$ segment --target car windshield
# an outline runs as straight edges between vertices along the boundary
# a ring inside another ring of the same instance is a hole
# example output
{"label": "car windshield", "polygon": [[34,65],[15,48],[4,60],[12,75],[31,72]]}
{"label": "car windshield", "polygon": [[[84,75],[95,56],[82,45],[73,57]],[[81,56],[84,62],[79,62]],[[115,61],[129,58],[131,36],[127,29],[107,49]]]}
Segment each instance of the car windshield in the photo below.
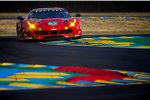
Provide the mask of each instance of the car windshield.
{"label": "car windshield", "polygon": [[55,18],[70,18],[71,17],[68,13],[68,12],[64,10],[60,10],[56,11],[55,9],[55,11],[49,10],[36,10],[38,11],[33,11],[29,14],[28,18],[31,19],[42,19]]}

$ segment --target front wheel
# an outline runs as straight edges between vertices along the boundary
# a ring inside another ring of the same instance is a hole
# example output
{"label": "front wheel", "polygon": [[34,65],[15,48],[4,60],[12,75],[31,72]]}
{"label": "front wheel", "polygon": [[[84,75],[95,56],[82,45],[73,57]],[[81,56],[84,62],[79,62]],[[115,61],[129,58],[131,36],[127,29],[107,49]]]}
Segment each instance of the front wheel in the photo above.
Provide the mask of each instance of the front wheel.
{"label": "front wheel", "polygon": [[77,37],[75,37],[69,38],[65,38],[65,40],[76,39],[81,39],[81,36]]}
{"label": "front wheel", "polygon": [[74,38],[76,39],[81,39],[81,36],[77,37]]}
{"label": "front wheel", "polygon": [[22,40],[26,40],[23,32],[21,31],[17,31],[17,39],[21,41]]}
{"label": "front wheel", "polygon": [[17,32],[17,39],[20,40],[25,40],[25,37],[23,32]]}
{"label": "front wheel", "polygon": [[20,40],[25,40],[25,38],[22,28],[19,28],[18,24],[16,24],[17,39]]}

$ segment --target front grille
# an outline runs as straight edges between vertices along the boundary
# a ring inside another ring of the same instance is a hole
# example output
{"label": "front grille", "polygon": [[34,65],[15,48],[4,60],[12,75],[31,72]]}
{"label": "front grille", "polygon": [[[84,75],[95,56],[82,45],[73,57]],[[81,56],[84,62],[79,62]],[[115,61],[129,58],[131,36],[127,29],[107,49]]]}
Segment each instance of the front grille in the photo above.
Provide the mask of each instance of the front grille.
{"label": "front grille", "polygon": [[73,30],[71,29],[67,30],[61,30],[60,29],[59,34],[67,34],[72,33]]}
{"label": "front grille", "polygon": [[56,31],[50,31],[50,35],[57,35],[58,33],[57,29]]}
{"label": "front grille", "polygon": [[38,35],[48,35],[49,32],[47,31],[35,31],[35,34]]}
{"label": "front grille", "polygon": [[45,37],[44,40],[61,40],[65,38],[62,36],[48,36],[50,37]]}

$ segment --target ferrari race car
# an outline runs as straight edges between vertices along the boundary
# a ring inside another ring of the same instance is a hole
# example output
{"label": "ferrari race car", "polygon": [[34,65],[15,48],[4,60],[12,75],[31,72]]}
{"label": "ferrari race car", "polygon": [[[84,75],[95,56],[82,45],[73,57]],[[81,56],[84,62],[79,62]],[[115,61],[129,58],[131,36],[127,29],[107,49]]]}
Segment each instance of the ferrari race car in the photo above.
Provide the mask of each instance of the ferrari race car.
{"label": "ferrari race car", "polygon": [[39,9],[34,9],[30,11],[28,15],[24,18],[20,16],[18,18],[18,22],[16,23],[17,37],[20,40],[25,40],[29,39],[34,40],[42,40],[60,37],[61,38],[65,39],[72,38],[80,38],[82,34],[80,18],[80,14],[76,14],[76,17],[71,17],[69,13],[63,8],[37,8]]}

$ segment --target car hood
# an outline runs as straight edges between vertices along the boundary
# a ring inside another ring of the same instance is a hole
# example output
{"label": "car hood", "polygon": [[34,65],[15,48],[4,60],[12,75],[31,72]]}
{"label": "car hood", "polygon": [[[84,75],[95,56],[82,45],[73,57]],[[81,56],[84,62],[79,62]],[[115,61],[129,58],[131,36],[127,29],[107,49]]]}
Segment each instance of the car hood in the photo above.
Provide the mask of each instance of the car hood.
{"label": "car hood", "polygon": [[52,18],[50,19],[39,19],[29,20],[32,22],[37,24],[35,25],[37,25],[42,28],[48,30],[51,28],[55,28],[59,29],[60,28],[64,28],[65,26],[69,26],[70,23],[74,21],[73,20],[76,18],[68,18],[70,19],[62,18]]}
{"label": "car hood", "polygon": [[68,18],[70,19],[64,18],[53,18],[49,19],[37,19],[31,20],[40,24],[46,24],[44,23],[48,24],[50,22],[58,22],[58,24],[67,23],[74,20],[74,18]]}

